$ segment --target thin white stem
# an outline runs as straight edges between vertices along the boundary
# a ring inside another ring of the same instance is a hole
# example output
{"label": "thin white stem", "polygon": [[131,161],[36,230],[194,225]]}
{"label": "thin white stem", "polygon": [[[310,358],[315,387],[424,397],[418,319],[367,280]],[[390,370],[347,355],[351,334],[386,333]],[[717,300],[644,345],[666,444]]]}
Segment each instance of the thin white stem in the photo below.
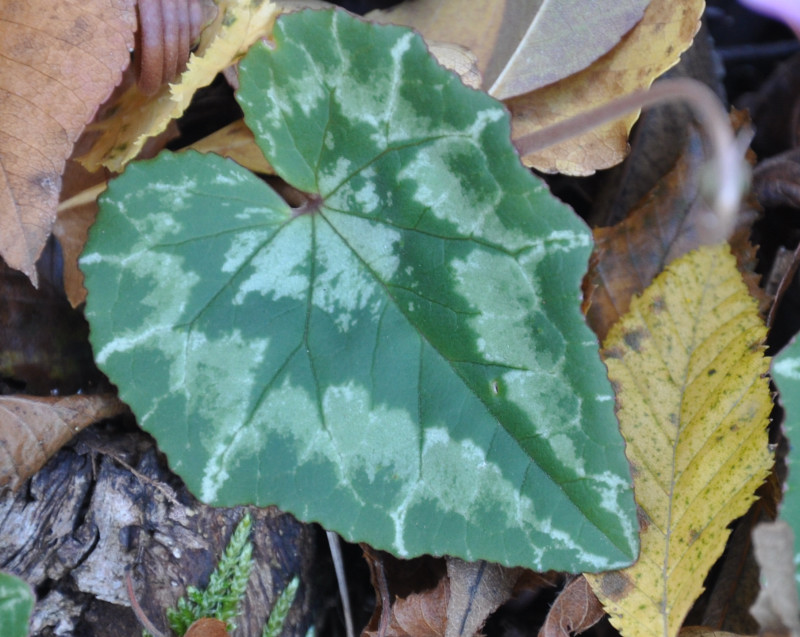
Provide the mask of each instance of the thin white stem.
{"label": "thin white stem", "polygon": [[710,204],[727,231],[726,236],[732,231],[740,205],[742,195],[749,181],[749,167],[743,159],[743,150],[734,136],[727,113],[712,90],[700,82],[687,78],[658,81],[649,90],[635,92],[593,109],[521,137],[514,141],[520,154],[524,156],[584,133],[606,123],[616,120],[628,113],[662,103],[680,101],[688,104],[708,137],[712,152],[710,164],[713,172],[712,195]]}
{"label": "thin white stem", "polygon": [[331,531],[326,531],[333,562],[337,579],[340,595],[342,601],[347,637],[355,637],[353,621],[348,588],[345,576],[344,564],[339,537],[337,534]]}

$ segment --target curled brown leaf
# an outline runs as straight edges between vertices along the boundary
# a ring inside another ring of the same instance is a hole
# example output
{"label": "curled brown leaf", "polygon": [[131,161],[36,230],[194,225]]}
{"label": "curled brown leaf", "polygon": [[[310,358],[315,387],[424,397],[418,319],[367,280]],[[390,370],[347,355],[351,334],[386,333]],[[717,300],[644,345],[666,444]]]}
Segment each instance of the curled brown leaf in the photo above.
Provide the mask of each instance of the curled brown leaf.
{"label": "curled brown leaf", "polygon": [[18,395],[0,397],[0,490],[15,489],[40,469],[54,453],[82,429],[102,419],[112,417],[123,412],[126,406],[112,395],[102,394],[98,395],[75,395],[63,397],[38,397]]}

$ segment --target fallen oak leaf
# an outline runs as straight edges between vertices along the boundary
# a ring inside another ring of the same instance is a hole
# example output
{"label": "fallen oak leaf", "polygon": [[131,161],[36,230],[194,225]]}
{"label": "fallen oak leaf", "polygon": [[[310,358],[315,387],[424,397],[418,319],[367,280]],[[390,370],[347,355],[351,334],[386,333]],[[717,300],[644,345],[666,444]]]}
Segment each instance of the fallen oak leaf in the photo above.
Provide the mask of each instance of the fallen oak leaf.
{"label": "fallen oak leaf", "polygon": [[74,143],[99,106],[119,83],[122,72],[129,63],[136,21],[133,0],[66,0],[59,2],[33,0],[29,2],[0,2],[0,55],[4,61],[0,69],[0,256],[12,267],[25,273],[36,286],[38,280],[34,265],[46,242],[55,219],[63,169]]}
{"label": "fallen oak leaf", "polygon": [[0,490],[10,489],[14,490],[41,468],[53,454],[82,429],[100,420],[124,413],[126,405],[110,394],[80,395],[61,397],[39,397],[16,395],[0,397]]}

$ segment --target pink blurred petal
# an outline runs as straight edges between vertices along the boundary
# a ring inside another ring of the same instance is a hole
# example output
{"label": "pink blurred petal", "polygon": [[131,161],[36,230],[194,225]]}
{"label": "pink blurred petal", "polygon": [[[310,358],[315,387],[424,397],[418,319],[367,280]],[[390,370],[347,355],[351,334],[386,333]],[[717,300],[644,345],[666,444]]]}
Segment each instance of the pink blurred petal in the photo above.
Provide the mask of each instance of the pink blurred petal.
{"label": "pink blurred petal", "polygon": [[793,29],[796,35],[800,38],[800,0],[740,0],[740,3],[755,11],[784,22]]}

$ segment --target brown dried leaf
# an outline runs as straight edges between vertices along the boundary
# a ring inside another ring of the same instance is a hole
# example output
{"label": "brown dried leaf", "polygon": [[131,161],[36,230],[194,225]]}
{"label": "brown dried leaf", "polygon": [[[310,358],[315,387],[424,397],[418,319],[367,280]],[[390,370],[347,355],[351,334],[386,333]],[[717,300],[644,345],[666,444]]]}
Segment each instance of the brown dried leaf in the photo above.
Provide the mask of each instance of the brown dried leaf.
{"label": "brown dried leaf", "polygon": [[62,248],[64,261],[64,276],[63,283],[68,300],[74,309],[86,300],[87,292],[84,286],[84,277],[78,266],[78,260],[88,238],[88,230],[94,222],[97,214],[97,205],[95,201],[72,208],[64,214],[59,213],[53,228],[53,234],[57,237]]}
{"label": "brown dried leaf", "polygon": [[520,575],[522,569],[512,569],[496,564],[483,561],[473,562],[466,562],[457,558],[447,557],[447,571],[450,582],[450,598],[447,604],[446,637],[471,637],[478,633],[489,616],[503,603],[511,597],[514,586]]}
{"label": "brown dried leaf", "polygon": [[559,595],[549,611],[544,624],[539,633],[539,637],[569,637],[580,633],[588,629],[598,622],[606,614],[585,578],[581,575],[575,578],[566,585]]}
{"label": "brown dried leaf", "polygon": [[38,280],[34,265],[46,242],[55,219],[64,164],[83,128],[120,80],[122,71],[129,63],[136,21],[133,0],[31,0],[26,2],[0,2],[0,104],[0,254],[10,266],[23,272],[36,284]]}
{"label": "brown dried leaf", "polygon": [[362,633],[362,637],[392,636],[401,637],[414,637],[418,635],[444,635],[446,619],[446,610],[450,592],[449,580],[446,576],[446,567],[443,559],[426,556],[409,560],[402,560],[384,552],[379,552],[363,544],[364,555],[370,570],[372,583],[376,593],[376,607],[370,620]]}
{"label": "brown dried leaf", "polygon": [[[700,191],[700,180],[705,160],[701,135],[697,129],[692,129],[683,152],[673,168],[621,223],[605,228],[594,230],[596,245],[583,286],[587,322],[602,341],[610,328],[628,309],[633,296],[642,293],[667,264],[701,245],[722,240],[716,233],[715,218]],[[769,302],[758,286],[758,279],[752,272],[755,261],[755,251],[749,243],[749,227],[755,215],[753,209],[744,209],[740,214],[738,227],[731,240],[733,248],[752,294],[760,301],[762,312]]]}
{"label": "brown dried leaf", "polygon": [[94,395],[75,395],[63,397],[38,397],[18,395],[10,396],[0,396],[0,490],[15,489],[37,472],[56,451],[82,429],[102,419],[117,415],[125,411],[125,406],[114,396],[107,394]]}
{"label": "brown dried leaf", "polygon": [[[677,63],[681,54],[690,44],[700,25],[700,20],[705,4],[702,0],[675,2],[668,0],[652,0],[640,22],[607,54],[587,68],[560,81],[506,102],[512,114],[512,138],[518,138],[629,93],[649,87],[655,78]],[[610,167],[622,161],[627,151],[627,137],[638,115],[634,113],[584,134],[522,158],[525,164],[545,172],[560,172],[573,175],[591,175],[597,170]]]}
{"label": "brown dried leaf", "polygon": [[201,618],[192,624],[185,633],[185,637],[231,637],[227,630],[225,622],[215,618]]}
{"label": "brown dried leaf", "polygon": [[387,636],[404,637],[416,637],[423,635],[430,637],[444,637],[447,624],[447,616],[445,611],[450,595],[450,586],[447,578],[442,578],[434,589],[419,593],[414,593],[403,599],[397,599],[392,607],[393,612]]}

